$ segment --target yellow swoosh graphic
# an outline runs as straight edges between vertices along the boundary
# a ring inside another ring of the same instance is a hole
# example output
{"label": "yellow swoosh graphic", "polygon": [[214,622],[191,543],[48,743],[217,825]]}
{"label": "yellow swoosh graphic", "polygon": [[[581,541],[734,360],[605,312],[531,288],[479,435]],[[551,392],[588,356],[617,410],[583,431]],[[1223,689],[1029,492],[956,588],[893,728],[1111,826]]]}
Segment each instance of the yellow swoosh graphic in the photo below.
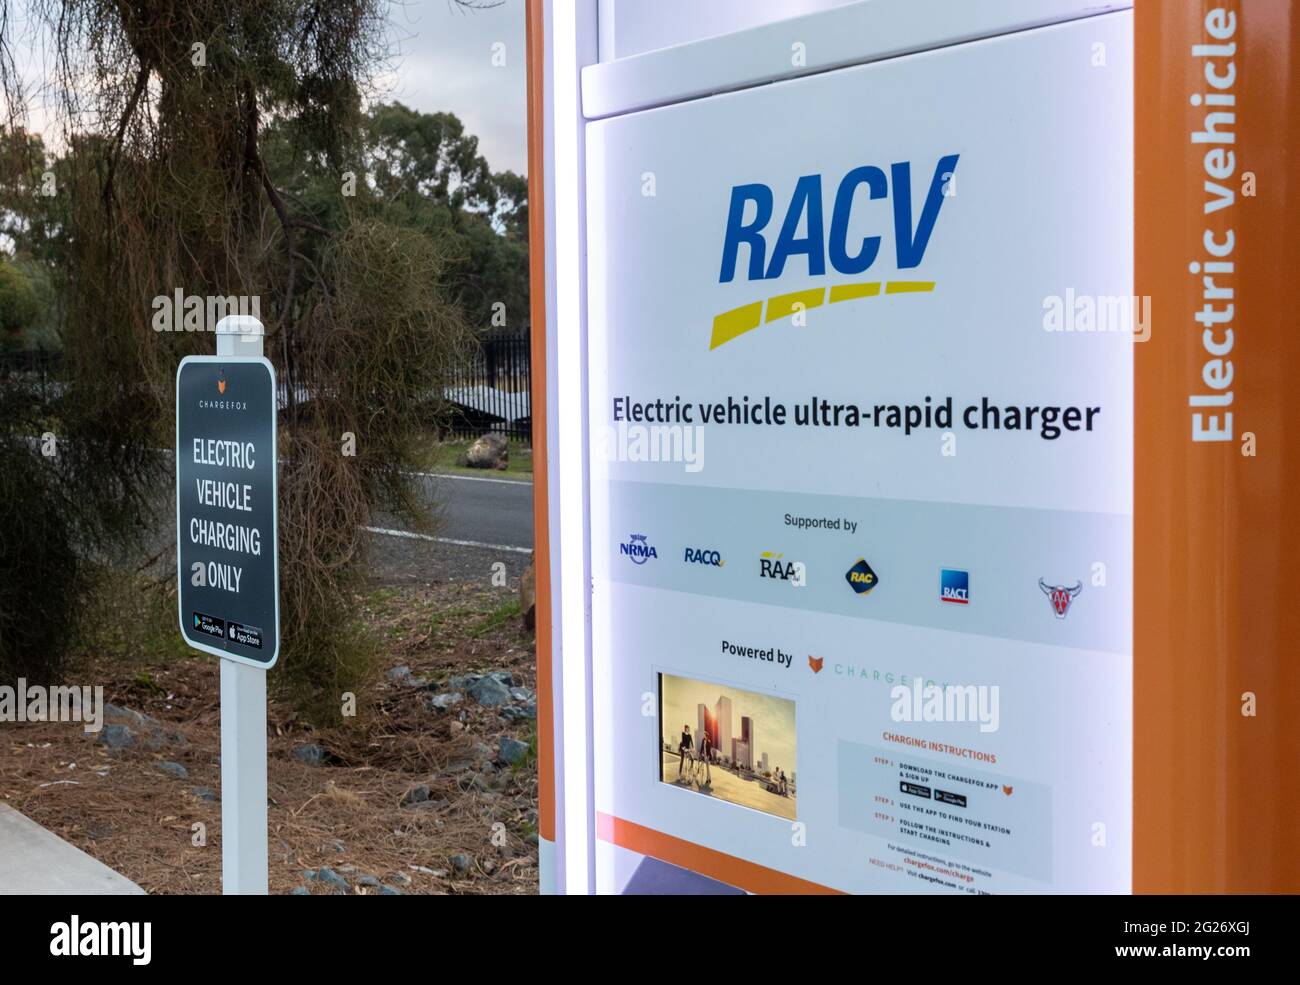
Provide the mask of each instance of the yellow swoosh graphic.
{"label": "yellow swoosh graphic", "polygon": [[[769,323],[791,316],[797,312],[820,306],[828,299],[831,304],[881,295],[882,282],[874,281],[834,285],[828,288],[816,288],[778,295],[741,306],[719,314],[714,318],[710,346],[710,351],[760,326],[765,321]],[[887,295],[933,291],[937,283],[930,281],[891,281],[883,283],[883,293]],[[766,319],[762,316],[766,305]]]}

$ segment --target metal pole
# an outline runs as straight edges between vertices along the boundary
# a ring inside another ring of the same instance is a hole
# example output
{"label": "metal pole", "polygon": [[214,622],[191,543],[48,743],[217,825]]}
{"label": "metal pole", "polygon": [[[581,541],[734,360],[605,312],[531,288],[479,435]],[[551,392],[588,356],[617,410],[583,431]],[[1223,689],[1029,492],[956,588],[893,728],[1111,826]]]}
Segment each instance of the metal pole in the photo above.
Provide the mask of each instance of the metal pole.
{"label": "metal pole", "polygon": [[[220,675],[222,840],[222,892],[227,895],[267,895],[268,889],[267,778],[267,719],[266,670],[222,658]],[[252,316],[226,316],[217,325],[217,356],[263,356],[264,325]]]}

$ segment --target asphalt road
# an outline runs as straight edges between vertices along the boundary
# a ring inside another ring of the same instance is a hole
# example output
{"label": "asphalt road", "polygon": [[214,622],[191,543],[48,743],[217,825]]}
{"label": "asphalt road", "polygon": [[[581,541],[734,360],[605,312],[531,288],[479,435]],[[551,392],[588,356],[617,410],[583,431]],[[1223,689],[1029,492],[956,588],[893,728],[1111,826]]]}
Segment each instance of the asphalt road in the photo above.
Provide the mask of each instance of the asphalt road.
{"label": "asphalt road", "polygon": [[421,583],[446,579],[459,580],[483,578],[490,581],[498,563],[503,564],[511,582],[517,580],[528,562],[533,545],[532,482],[445,474],[424,474],[419,478],[428,490],[427,501],[432,504],[436,527],[431,535],[410,531],[402,521],[380,517],[371,529],[375,563],[374,574],[380,581],[392,583]]}
{"label": "asphalt road", "polygon": [[438,514],[441,521],[438,536],[443,538],[515,547],[531,551],[533,545],[532,482],[442,474],[426,474],[420,478],[429,490],[429,498],[438,505]]}

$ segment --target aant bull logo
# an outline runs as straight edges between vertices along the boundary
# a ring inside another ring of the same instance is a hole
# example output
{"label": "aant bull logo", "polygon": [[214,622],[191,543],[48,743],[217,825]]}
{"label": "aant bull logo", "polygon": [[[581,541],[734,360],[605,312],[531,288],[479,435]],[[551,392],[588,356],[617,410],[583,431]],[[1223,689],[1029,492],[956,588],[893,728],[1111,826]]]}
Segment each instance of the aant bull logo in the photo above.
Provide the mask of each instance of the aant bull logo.
{"label": "aant bull logo", "polygon": [[1047,595],[1057,618],[1064,619],[1072,602],[1082,591],[1082,581],[1077,582],[1075,586],[1065,586],[1047,585],[1041,577],[1038,584],[1043,593]]}

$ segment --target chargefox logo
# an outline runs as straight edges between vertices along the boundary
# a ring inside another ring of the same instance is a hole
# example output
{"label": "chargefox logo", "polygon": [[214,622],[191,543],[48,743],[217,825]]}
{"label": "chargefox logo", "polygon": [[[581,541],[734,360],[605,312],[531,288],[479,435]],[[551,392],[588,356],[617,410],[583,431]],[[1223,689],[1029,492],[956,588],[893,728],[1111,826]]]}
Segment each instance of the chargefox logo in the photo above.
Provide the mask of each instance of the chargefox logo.
{"label": "chargefox logo", "polygon": [[[960,156],[950,154],[938,159],[918,218],[913,219],[911,161],[891,163],[888,177],[881,167],[866,164],[848,171],[835,187],[828,234],[823,206],[825,177],[817,173],[797,179],[769,254],[767,229],[774,216],[776,197],[772,187],[759,182],[732,187],[723,241],[719,283],[728,284],[736,278],[742,245],[747,248],[746,279],[752,281],[780,279],[792,257],[803,257],[808,278],[827,274],[827,262],[838,275],[855,276],[867,271],[879,257],[882,241],[881,235],[866,236],[856,243],[848,241],[854,204],[861,188],[872,201],[892,197],[894,253],[898,272],[920,267]],[[895,279],[844,283],[783,294],[766,299],[767,323],[822,304],[880,295],[892,294],[934,290],[933,281]],[[763,320],[765,302],[761,299],[715,316],[710,348],[715,348],[759,326]]]}

